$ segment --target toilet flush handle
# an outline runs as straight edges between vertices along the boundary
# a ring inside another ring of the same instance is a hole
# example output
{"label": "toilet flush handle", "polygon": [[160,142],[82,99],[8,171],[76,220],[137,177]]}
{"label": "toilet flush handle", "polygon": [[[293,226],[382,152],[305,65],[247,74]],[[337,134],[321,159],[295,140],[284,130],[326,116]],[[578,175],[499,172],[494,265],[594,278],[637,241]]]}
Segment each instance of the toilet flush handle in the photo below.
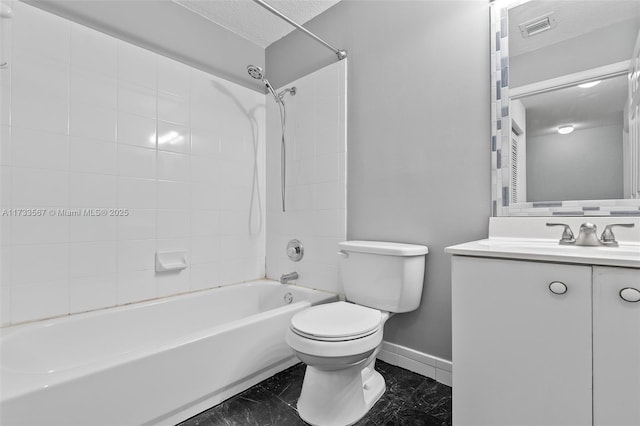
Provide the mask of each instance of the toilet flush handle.
{"label": "toilet flush handle", "polygon": [[342,257],[345,258],[345,259],[349,257],[349,256],[348,252],[342,250],[338,250],[340,251],[337,251],[337,254]]}

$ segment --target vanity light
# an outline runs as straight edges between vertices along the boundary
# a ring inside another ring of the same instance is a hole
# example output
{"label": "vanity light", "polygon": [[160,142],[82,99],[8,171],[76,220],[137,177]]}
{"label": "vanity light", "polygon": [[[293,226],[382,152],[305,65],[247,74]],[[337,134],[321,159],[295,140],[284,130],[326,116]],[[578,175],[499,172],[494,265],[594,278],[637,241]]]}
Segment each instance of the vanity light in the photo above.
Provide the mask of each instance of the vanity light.
{"label": "vanity light", "polygon": [[597,85],[602,81],[600,80],[596,80],[598,81],[593,81],[585,83],[578,85],[578,87],[583,88],[591,88]]}
{"label": "vanity light", "polygon": [[569,126],[562,126],[558,128],[557,132],[560,134],[568,134],[574,131],[574,127],[571,125],[567,125]]}

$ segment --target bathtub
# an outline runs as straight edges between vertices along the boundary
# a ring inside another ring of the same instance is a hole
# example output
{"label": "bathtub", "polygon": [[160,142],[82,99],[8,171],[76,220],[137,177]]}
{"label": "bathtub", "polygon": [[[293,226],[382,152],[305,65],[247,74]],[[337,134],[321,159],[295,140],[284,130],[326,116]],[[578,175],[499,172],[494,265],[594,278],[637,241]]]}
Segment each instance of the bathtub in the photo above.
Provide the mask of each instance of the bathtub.
{"label": "bathtub", "polygon": [[336,295],[263,280],[229,286],[157,300],[5,328],[0,331],[0,425],[107,425],[176,424],[298,362],[285,341],[285,332],[293,314],[311,305],[336,300]]}

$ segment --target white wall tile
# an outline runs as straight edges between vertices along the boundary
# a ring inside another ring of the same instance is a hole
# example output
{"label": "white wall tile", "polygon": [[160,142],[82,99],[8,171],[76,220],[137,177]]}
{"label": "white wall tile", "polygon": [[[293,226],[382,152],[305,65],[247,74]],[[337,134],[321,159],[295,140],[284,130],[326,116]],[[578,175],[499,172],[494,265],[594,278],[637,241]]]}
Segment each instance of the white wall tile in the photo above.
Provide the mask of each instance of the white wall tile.
{"label": "white wall tile", "polygon": [[117,177],[110,175],[104,175],[84,173],[70,173],[70,197],[69,206],[72,208],[85,208],[89,209],[98,208],[115,208],[117,204],[116,201]]}
{"label": "white wall tile", "polygon": [[62,315],[69,312],[69,298],[68,294],[69,290],[68,281],[60,281],[50,280],[46,282],[13,287],[11,291],[11,309],[12,323],[18,323],[31,320],[48,318]]}
{"label": "white wall tile", "polygon": [[45,60],[68,64],[69,60],[69,21],[21,2],[14,2],[14,16],[12,21],[13,51],[22,53]]}
{"label": "white wall tile", "polygon": [[152,271],[140,271],[119,273],[117,277],[117,304],[123,304],[152,299],[157,296],[155,276],[155,272],[151,270]]}
{"label": "white wall tile", "polygon": [[[11,152],[11,128],[7,125],[2,125],[0,128],[0,165],[9,165],[12,163]],[[0,95],[4,96],[4,92]]]}
{"label": "white wall tile", "polygon": [[220,263],[212,262],[211,263],[195,264],[190,267],[191,279],[190,287],[192,291],[197,290],[217,287],[221,285],[220,270],[221,266]]}
{"label": "white wall tile", "polygon": [[187,210],[158,210],[157,215],[157,234],[158,238],[172,238],[189,237],[189,215]]}
{"label": "white wall tile", "polygon": [[72,69],[70,72],[70,104],[92,105],[114,110],[117,108],[117,80],[113,78],[100,73]]}
{"label": "white wall tile", "polygon": [[151,52],[123,41],[118,41],[118,78],[125,81],[133,83],[140,86],[144,86],[155,90],[157,82],[157,56]]}
{"label": "white wall tile", "polygon": [[119,145],[117,150],[118,164],[118,173],[120,176],[152,179],[156,178],[156,151],[152,149],[144,148],[136,146],[123,145]]}
{"label": "white wall tile", "polygon": [[187,98],[163,92],[158,92],[158,119],[167,122],[185,126],[189,124],[189,102]]}
{"label": "white wall tile", "polygon": [[190,205],[190,186],[188,183],[165,181],[157,181],[158,197],[157,207],[160,209],[188,209]]}
{"label": "white wall tile", "polygon": [[191,264],[210,263],[219,260],[222,256],[222,251],[223,249],[219,237],[193,237],[191,240]]}
{"label": "white wall tile", "polygon": [[117,77],[117,40],[114,38],[101,33],[78,24],[71,23],[70,34],[70,60],[72,67],[91,72],[103,74],[113,78]]}
{"label": "white wall tile", "polygon": [[[0,125],[1,207],[54,209],[55,214],[41,217],[1,218],[2,298],[0,325],[91,310],[257,278],[264,275],[265,241],[265,207],[258,204],[257,195],[265,197],[264,96],[25,4],[17,3],[11,73],[0,73],[1,120]],[[191,266],[176,275],[154,273],[155,251],[185,249]],[[102,207],[125,209],[127,216],[89,216],[82,210]],[[260,140],[253,140],[256,122]],[[257,185],[253,170],[257,162]],[[253,225],[249,230],[250,208]]]}
{"label": "white wall tile", "polygon": [[155,264],[156,240],[152,239],[149,240],[130,240],[118,241],[117,248],[117,265],[118,273],[145,270],[154,270]]}
{"label": "white wall tile", "polygon": [[156,148],[156,119],[141,116],[124,112],[118,112],[118,122],[117,139],[119,144],[126,144],[149,148]]}
{"label": "white wall tile", "polygon": [[71,103],[69,115],[69,134],[72,136],[100,140],[106,142],[114,142],[116,137],[116,111],[112,109],[78,103]]}
{"label": "white wall tile", "polygon": [[156,118],[156,91],[150,88],[119,80],[118,95],[118,110],[151,118]]}
{"label": "white wall tile", "polygon": [[70,313],[82,312],[116,305],[117,297],[117,282],[115,274],[101,276],[95,276],[83,278],[75,278],[70,280],[69,289],[69,309]]}
{"label": "white wall tile", "polygon": [[159,56],[158,59],[158,90],[166,93],[185,98],[189,97],[190,68],[183,64],[165,57]]}
{"label": "white wall tile", "polygon": [[63,207],[68,204],[69,196],[69,172],[49,170],[22,168],[16,167],[12,169],[12,203],[14,208],[45,207]]}
{"label": "white wall tile", "polygon": [[117,175],[117,167],[116,144],[87,138],[69,137],[69,166],[71,171],[76,172],[96,173]]}
{"label": "white wall tile", "polygon": [[65,134],[68,130],[68,66],[61,64],[46,63],[24,56],[18,56],[13,60],[11,82],[11,125]]}
{"label": "white wall tile", "polygon": [[173,295],[188,292],[189,290],[189,281],[190,274],[189,270],[184,270],[177,272],[160,273],[156,274],[156,285],[158,297]]}
{"label": "white wall tile", "polygon": [[180,125],[159,121],[158,124],[158,150],[188,154],[190,150],[190,135],[188,129],[185,127]]}
{"label": "white wall tile", "polygon": [[71,278],[88,277],[102,275],[110,275],[116,273],[116,242],[90,242],[88,243],[74,243],[70,244],[70,251],[69,255],[70,261],[69,265]]}
{"label": "white wall tile", "polygon": [[12,263],[12,282],[14,286],[19,286],[24,284],[48,282],[69,280],[69,248],[68,244],[38,244],[36,245],[16,245],[12,247],[11,255]]}
{"label": "white wall tile", "polygon": [[156,238],[156,209],[131,209],[128,216],[121,216],[116,218],[118,240],[136,240]]}
{"label": "white wall tile", "polygon": [[119,177],[117,190],[118,196],[118,207],[132,209],[152,209],[156,207],[157,194],[156,181],[151,179],[144,179],[123,177]]}
{"label": "white wall tile", "polygon": [[220,229],[220,213],[215,210],[205,210],[191,209],[191,236],[195,237],[200,236],[213,236],[218,234]]}
{"label": "white wall tile", "polygon": [[200,156],[221,156],[220,138],[214,130],[203,129],[192,127],[191,134],[191,150],[192,154]]}
{"label": "white wall tile", "polygon": [[169,152],[158,151],[157,156],[157,177],[158,179],[182,182],[188,182],[190,179],[190,170],[189,172],[190,164],[190,159],[188,155],[180,154]]}
{"label": "white wall tile", "polygon": [[0,326],[8,326],[11,322],[11,287],[7,286],[2,286],[0,289]]}
{"label": "white wall tile", "polygon": [[[34,244],[57,243],[64,243],[69,241],[69,218],[62,216],[51,216],[48,212],[41,216],[19,216],[11,218],[11,232],[12,244]],[[46,210],[58,210],[53,207]]]}
{"label": "white wall tile", "polygon": [[82,216],[78,217],[68,217],[69,227],[69,242],[112,241],[116,239],[116,216]]}
{"label": "white wall tile", "polygon": [[19,167],[48,168],[51,169],[66,170],[69,166],[69,140],[67,136],[61,134],[45,132],[18,127],[13,127],[11,134],[11,165]]}

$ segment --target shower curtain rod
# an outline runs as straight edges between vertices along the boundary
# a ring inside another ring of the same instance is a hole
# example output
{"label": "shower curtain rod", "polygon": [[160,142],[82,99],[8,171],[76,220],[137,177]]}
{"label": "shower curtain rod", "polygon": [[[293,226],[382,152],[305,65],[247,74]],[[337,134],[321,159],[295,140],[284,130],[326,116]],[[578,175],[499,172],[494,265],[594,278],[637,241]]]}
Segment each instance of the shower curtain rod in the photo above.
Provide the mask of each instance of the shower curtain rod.
{"label": "shower curtain rod", "polygon": [[288,17],[267,3],[263,0],[252,0],[256,3],[266,9],[266,10],[279,17],[303,32],[334,52],[337,56],[339,61],[347,57],[347,52],[336,48],[325,41],[311,32]]}

